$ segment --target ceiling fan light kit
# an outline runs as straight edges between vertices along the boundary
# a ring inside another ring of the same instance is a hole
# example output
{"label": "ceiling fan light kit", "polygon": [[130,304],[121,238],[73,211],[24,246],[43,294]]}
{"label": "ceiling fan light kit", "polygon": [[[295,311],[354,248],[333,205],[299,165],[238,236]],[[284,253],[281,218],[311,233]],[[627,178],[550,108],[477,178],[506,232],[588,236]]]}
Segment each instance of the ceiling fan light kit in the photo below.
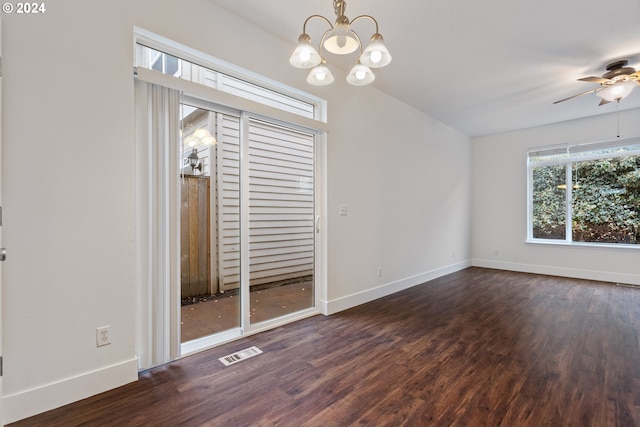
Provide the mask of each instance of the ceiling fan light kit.
{"label": "ceiling fan light kit", "polygon": [[628,96],[637,85],[638,87],[638,82],[633,80],[626,80],[624,81],[620,81],[612,85],[607,86],[603,89],[597,92],[596,95],[602,98],[608,102],[618,101]]}
{"label": "ceiling fan light kit", "polygon": [[[298,44],[289,60],[291,65],[298,68],[312,68],[307,77],[307,82],[313,85],[327,85],[335,80],[320,52],[324,49],[327,52],[339,55],[351,54],[359,49],[360,53],[356,63],[347,76],[347,80],[350,84],[359,86],[369,84],[375,80],[375,76],[370,69],[383,67],[389,64],[392,58],[388,50],[384,44],[382,35],[378,31],[378,22],[372,17],[368,15],[361,15],[350,21],[345,15],[346,2],[342,0],[333,0],[334,10],[336,15],[336,19],[334,24],[322,15],[313,15],[308,17],[303,24],[303,32],[298,39]],[[310,36],[306,32],[306,23],[315,18],[320,19],[326,22],[330,28],[323,34],[317,50],[312,44]],[[371,37],[368,46],[363,50],[361,39],[351,27],[355,22],[362,19],[370,19],[375,25],[375,32]]]}
{"label": "ceiling fan light kit", "polygon": [[599,83],[600,87],[554,102],[555,104],[587,94],[594,93],[601,98],[600,106],[614,101],[619,102],[630,94],[636,86],[640,86],[640,73],[631,67],[627,67],[628,60],[620,60],[611,63],[606,66],[607,72],[600,77],[591,76],[578,79],[580,81]]}

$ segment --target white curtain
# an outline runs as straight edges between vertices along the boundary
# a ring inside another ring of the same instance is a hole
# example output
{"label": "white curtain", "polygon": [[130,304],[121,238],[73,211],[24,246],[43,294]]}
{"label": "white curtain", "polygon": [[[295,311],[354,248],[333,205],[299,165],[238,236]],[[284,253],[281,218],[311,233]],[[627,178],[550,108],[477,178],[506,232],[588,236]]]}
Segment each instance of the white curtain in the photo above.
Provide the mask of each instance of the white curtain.
{"label": "white curtain", "polygon": [[179,91],[135,79],[136,133],[136,192],[137,288],[137,337],[136,350],[141,371],[164,363],[179,357],[179,319],[178,312],[180,303],[179,288],[179,226],[177,222],[179,193],[179,119],[180,95]]}

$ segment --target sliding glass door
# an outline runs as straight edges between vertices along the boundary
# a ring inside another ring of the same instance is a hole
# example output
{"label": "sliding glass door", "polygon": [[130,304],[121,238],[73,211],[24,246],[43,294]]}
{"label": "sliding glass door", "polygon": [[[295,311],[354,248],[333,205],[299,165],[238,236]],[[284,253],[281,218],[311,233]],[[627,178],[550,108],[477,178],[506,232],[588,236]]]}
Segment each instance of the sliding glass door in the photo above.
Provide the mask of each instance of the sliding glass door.
{"label": "sliding glass door", "polygon": [[249,120],[249,155],[248,186],[250,289],[250,322],[255,323],[269,320],[312,307],[314,303],[314,221],[315,215],[314,192],[314,139],[313,135],[263,121]]}
{"label": "sliding glass door", "polygon": [[291,127],[252,118],[247,114],[226,110],[188,99],[181,102],[180,191],[180,278],[181,302],[180,315],[181,341],[190,351],[198,348],[198,342],[205,346],[251,330],[252,325],[279,320],[314,307],[314,284],[316,223],[314,135]]}
{"label": "sliding glass door", "polygon": [[241,327],[241,304],[239,267],[240,253],[240,196],[239,115],[198,107],[184,101],[181,105],[181,163],[180,228],[181,232],[180,249],[181,293],[181,342],[187,342],[232,329]]}
{"label": "sliding glass door", "polygon": [[[317,176],[324,176],[322,161],[325,155],[326,101],[263,78],[144,31],[136,31],[136,262],[139,267],[137,277],[137,351],[140,369],[147,369],[202,349],[319,313],[316,306],[321,296],[318,285],[325,263],[316,261],[323,252],[319,250],[321,200]],[[189,60],[182,59],[183,52],[188,52]]]}

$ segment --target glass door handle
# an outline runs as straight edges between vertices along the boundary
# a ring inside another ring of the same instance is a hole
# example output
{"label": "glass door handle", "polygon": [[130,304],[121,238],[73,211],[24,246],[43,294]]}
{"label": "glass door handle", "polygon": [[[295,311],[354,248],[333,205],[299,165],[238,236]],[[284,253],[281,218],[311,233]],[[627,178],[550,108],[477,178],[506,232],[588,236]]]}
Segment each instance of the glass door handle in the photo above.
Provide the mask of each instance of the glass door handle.
{"label": "glass door handle", "polygon": [[319,234],[320,230],[319,228],[319,224],[320,216],[318,216],[320,215],[316,216],[315,224],[316,232],[317,233]]}
{"label": "glass door handle", "polygon": [[6,259],[6,254],[7,252],[5,248],[0,248],[0,261],[5,261]]}

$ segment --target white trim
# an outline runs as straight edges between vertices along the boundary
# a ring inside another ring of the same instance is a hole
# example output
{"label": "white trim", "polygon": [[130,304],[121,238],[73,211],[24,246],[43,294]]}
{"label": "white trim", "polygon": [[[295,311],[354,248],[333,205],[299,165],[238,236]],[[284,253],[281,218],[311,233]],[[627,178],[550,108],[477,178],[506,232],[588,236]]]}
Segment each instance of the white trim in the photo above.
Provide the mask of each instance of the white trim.
{"label": "white trim", "polygon": [[315,215],[319,216],[319,234],[315,229],[315,248],[314,246],[316,264],[314,274],[314,305],[322,314],[327,315],[326,304],[321,305],[321,301],[326,301],[327,297],[327,261],[328,257],[327,242],[327,190],[327,174],[322,172],[326,170],[327,147],[326,140],[326,132],[315,136],[315,157],[316,165],[314,182],[315,202]]}
{"label": "white trim", "polygon": [[529,240],[533,239],[533,229],[532,225],[533,217],[533,169],[528,166],[528,161],[527,159],[526,175],[527,195],[526,204],[527,202],[526,217],[526,239]]}
{"label": "white trim", "polygon": [[392,282],[373,288],[362,291],[329,301],[321,301],[322,306],[320,310],[328,315],[334,314],[341,311],[375,300],[432,280],[467,268],[471,266],[471,262],[467,260],[409,277]]}
{"label": "white trim", "polygon": [[239,205],[240,218],[239,222],[240,226],[240,269],[241,317],[241,323],[247,333],[253,332],[250,320],[250,259],[249,255],[250,227],[249,215],[250,195],[249,170],[250,166],[249,161],[249,142],[250,114],[243,112],[240,117],[239,130],[240,143],[239,147],[240,199],[240,207]]}
{"label": "white trim", "polygon": [[179,117],[179,111],[182,98],[182,94],[180,94],[176,107],[178,122],[169,125],[176,128],[172,132],[175,136],[175,140],[171,141],[168,148],[168,162],[169,169],[166,173],[168,178],[168,211],[167,228],[169,243],[168,253],[169,259],[168,263],[170,276],[167,283],[169,298],[168,304],[169,342],[169,356],[172,361],[180,357],[181,327],[181,264],[181,230],[180,225],[181,191],[180,181],[181,167],[181,151]]}
{"label": "white trim", "polygon": [[273,329],[286,325],[299,320],[321,314],[314,306],[313,308],[306,309],[261,322],[252,324],[246,334],[247,336]]}
{"label": "white trim", "polygon": [[181,357],[183,357],[217,346],[221,345],[221,343],[225,343],[244,337],[243,330],[240,328],[235,328],[233,329],[210,335],[182,343],[180,349]]}
{"label": "white trim", "polygon": [[[2,133],[2,116],[3,118],[2,109],[3,102],[2,89],[3,85],[2,80],[2,21],[0,18],[0,201],[1,203],[2,175]],[[0,307],[0,358],[3,353],[2,347],[4,332],[2,319],[4,318],[1,304]],[[0,398],[0,425],[4,425],[4,415],[3,400]],[[2,282],[2,269],[0,265],[0,302],[4,294]],[[3,378],[0,374],[0,396],[2,396],[3,390]],[[1,237],[2,236],[1,229],[1,216],[0,219],[0,247],[2,242]],[[2,367],[0,364],[0,370]]]}
{"label": "white trim", "polygon": [[564,240],[542,239],[529,239],[524,242],[530,244],[564,246],[584,248],[593,248],[611,250],[640,250],[640,245],[636,244],[610,243],[601,243],[579,242],[568,241]]}
{"label": "white trim", "polygon": [[505,262],[486,259],[472,259],[472,266],[521,272],[565,277],[625,284],[634,285],[640,285],[640,275],[593,270],[589,270],[573,268],[531,264]]}
{"label": "white trim", "polygon": [[138,380],[138,362],[135,357],[118,363],[95,370],[86,372],[57,381],[9,395],[3,396],[4,408],[4,423],[10,423],[66,405]]}
{"label": "white trim", "polygon": [[[565,166],[565,187],[566,185],[565,194],[565,239],[568,241],[572,241],[573,237],[572,232],[573,234],[573,186],[572,182],[573,170],[573,163],[567,163]],[[533,234],[533,223],[531,223],[531,228]],[[532,202],[533,205],[533,199]]]}
{"label": "white trim", "polygon": [[[640,144],[640,137],[636,137],[587,143],[577,144],[566,144],[543,147],[532,148],[527,151],[528,164],[533,167],[540,167],[592,160],[608,158],[613,158],[631,156],[636,156],[640,154],[640,150],[635,150],[619,152],[603,153],[598,153],[598,151],[609,149],[621,148],[637,146]],[[535,158],[544,158],[550,155],[556,155],[554,157],[543,160],[536,161]]]}
{"label": "white trim", "polygon": [[569,155],[576,155],[580,153],[591,152],[595,152],[610,149],[615,149],[640,145],[640,137],[637,136],[628,138],[609,140],[589,143],[568,145],[568,149]]}
{"label": "white trim", "polygon": [[315,308],[308,309],[293,313],[280,317],[255,324],[253,328],[245,333],[241,328],[237,328],[190,341],[182,344],[182,349],[183,353],[180,357],[185,357],[231,342],[241,339],[269,330],[311,317],[322,314]]}

